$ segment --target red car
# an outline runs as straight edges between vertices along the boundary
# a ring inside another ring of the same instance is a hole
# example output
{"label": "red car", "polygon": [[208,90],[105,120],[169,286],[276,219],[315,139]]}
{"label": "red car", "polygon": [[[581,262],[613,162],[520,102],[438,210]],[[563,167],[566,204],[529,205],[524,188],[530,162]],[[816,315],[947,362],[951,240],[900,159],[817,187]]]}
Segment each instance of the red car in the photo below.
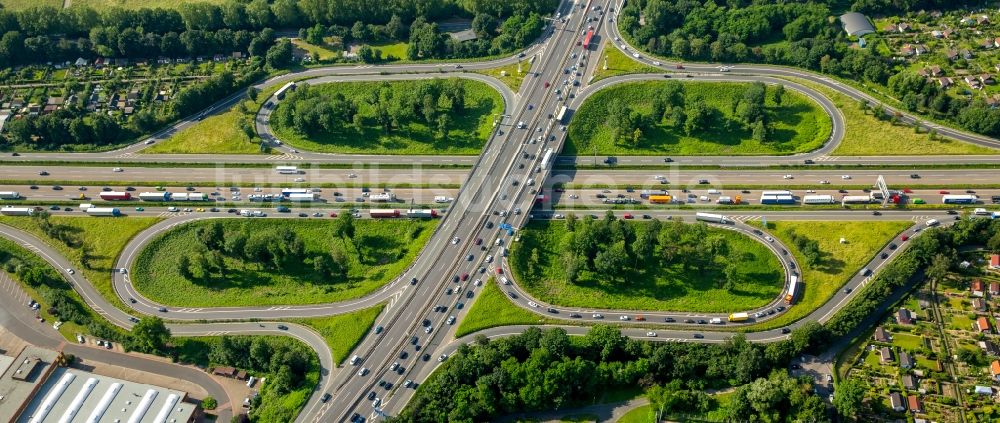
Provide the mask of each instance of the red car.
{"label": "red car", "polygon": [[940,192],[939,190],[939,194],[950,194],[950,192],[945,190],[941,190]]}
{"label": "red car", "polygon": [[909,236],[905,235],[904,234],[901,238],[902,241],[907,241],[909,238]]}
{"label": "red car", "polygon": [[333,212],[330,212],[329,215],[329,217],[336,217],[338,216],[337,213]]}
{"label": "red car", "polygon": [[678,64],[674,67],[677,69],[684,69],[684,66],[682,64]]}
{"label": "red car", "polygon": [[477,238],[475,242],[475,246],[476,245],[478,246],[482,244],[482,240],[481,238]]}
{"label": "red car", "polygon": [[462,277],[461,275],[461,280],[463,281],[467,281],[469,277],[469,274],[467,273],[463,273]]}
{"label": "red car", "polygon": [[903,191],[905,193],[913,193],[911,192],[913,191],[908,188],[904,188]]}
{"label": "red car", "polygon": [[544,88],[548,88],[550,85],[551,84],[547,81],[545,82],[544,83]]}
{"label": "red car", "polygon": [[627,213],[622,217],[625,219],[633,219],[633,215]]}
{"label": "red car", "polygon": [[503,270],[502,267],[498,266],[497,268],[496,266],[496,273],[499,274],[503,274]]}

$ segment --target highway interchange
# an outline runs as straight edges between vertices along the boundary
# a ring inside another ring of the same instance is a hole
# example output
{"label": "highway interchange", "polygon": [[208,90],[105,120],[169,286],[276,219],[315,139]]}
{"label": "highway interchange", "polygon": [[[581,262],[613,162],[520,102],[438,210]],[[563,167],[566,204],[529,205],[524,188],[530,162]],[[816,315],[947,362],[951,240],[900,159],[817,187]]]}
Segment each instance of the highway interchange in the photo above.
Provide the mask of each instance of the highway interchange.
{"label": "highway interchange", "polygon": [[[113,283],[118,299],[105,299],[81,273],[65,274],[89,305],[114,324],[130,328],[133,315],[156,315],[168,319],[175,335],[283,334],[300,339],[316,350],[321,362],[322,378],[298,421],[347,421],[356,413],[368,419],[376,409],[391,416],[400,412],[414,391],[401,388],[403,380],[423,381],[440,363],[438,359],[471,339],[454,339],[454,327],[443,322],[451,314],[461,320],[482,288],[472,280],[486,281],[493,267],[464,259],[468,253],[480,258],[512,242],[512,237],[496,228],[501,222],[522,228],[532,213],[513,214],[513,209],[531,210],[536,198],[526,181],[533,177],[539,187],[562,183],[581,186],[558,194],[580,194],[580,203],[559,197],[558,204],[593,205],[602,185],[615,185],[613,193],[625,195],[620,186],[634,185],[636,189],[691,189],[694,195],[703,195],[700,179],[709,179],[709,186],[757,186],[750,198],[766,187],[809,186],[824,194],[822,180],[836,186],[870,187],[877,175],[884,175],[889,185],[900,189],[907,185],[934,187],[915,190],[930,199],[948,186],[993,185],[997,170],[832,170],[828,169],[770,170],[588,170],[536,172],[545,148],[559,150],[566,136],[547,114],[563,103],[574,111],[590,95],[604,87],[635,80],[663,80],[660,74],[628,75],[603,79],[593,84],[585,82],[601,63],[588,59],[576,98],[560,100],[542,84],[563,79],[563,70],[578,61],[569,55],[582,49],[576,46],[581,29],[594,25],[603,43],[631,54],[637,50],[623,43],[607,12],[595,24],[583,21],[593,7],[621,9],[617,3],[593,0],[560,5],[566,23],[558,23],[524,54],[537,59],[517,94],[493,78],[465,71],[487,69],[516,62],[517,57],[457,66],[433,64],[317,68],[272,78],[257,85],[260,90],[308,77],[310,83],[368,80],[387,80],[458,76],[486,82],[503,94],[506,115],[477,157],[343,155],[295,151],[288,145],[274,146],[280,155],[179,155],[141,154],[146,141],[108,153],[25,153],[5,160],[29,163],[4,167],[4,189],[17,190],[38,201],[73,200],[80,194],[95,195],[101,188],[91,184],[85,192],[70,186],[54,192],[46,181],[96,181],[116,187],[115,182],[181,182],[221,193],[224,203],[231,184],[241,184],[246,194],[257,184],[273,187],[293,184],[296,176],[276,175],[271,168],[184,167],[183,163],[245,163],[300,164],[305,171],[303,184],[351,185],[341,190],[349,200],[360,195],[360,186],[420,184],[422,189],[394,189],[401,197],[430,199],[439,194],[454,197],[430,240],[414,263],[394,281],[362,298],[338,303],[265,307],[215,308],[182,308],[152,302],[133,288],[128,273],[114,273]],[[827,98],[808,88],[776,77],[793,76],[816,82],[854,98],[872,98],[832,79],[789,68],[741,65],[722,75],[716,65],[685,64],[686,80],[726,80],[778,82],[815,100],[834,120],[830,139],[819,151],[789,156],[719,157],[673,157],[674,165],[701,164],[744,166],[800,164],[807,159],[840,164],[1000,163],[1000,156],[829,157],[844,135],[843,117]],[[603,322],[622,325],[626,335],[664,341],[721,342],[731,334],[683,322],[725,315],[566,308],[537,301],[514,282],[501,288],[516,294],[515,305],[555,319]],[[334,362],[323,338],[306,327],[290,324],[288,330],[278,330],[276,321],[287,318],[325,316],[353,311],[382,303],[390,304],[375,323],[386,330],[366,337],[354,352],[364,359],[357,367]],[[919,225],[931,217],[950,223],[951,216],[942,210],[887,211],[877,217],[867,211],[813,210],[804,207],[788,211],[760,210],[728,211],[738,222],[724,227],[744,233],[771,249],[781,262],[788,278],[798,266],[779,241],[771,242],[742,221],[751,219],[846,220],[912,220]],[[116,268],[134,269],[137,254],[156,236],[184,222],[231,216],[225,212],[167,213],[163,206],[154,205],[141,212],[124,209],[128,214],[170,216],[137,235],[117,259]],[[826,321],[864,286],[870,277],[858,274],[822,306],[788,329],[807,321]],[[0,235],[29,247],[57,269],[73,268],[71,262],[30,234],[0,224]],[[154,144],[199,121],[198,116],[221,112],[240,99],[237,94],[149,138]],[[907,247],[900,237],[919,235],[911,228],[890,241],[901,248],[885,248],[886,260],[877,255],[866,266],[874,272]],[[1000,141],[935,125],[940,135],[982,145],[1000,147]],[[693,209],[652,209],[631,212],[693,221]],[[124,172],[111,172],[109,166],[40,166],[29,162],[49,161],[114,163],[125,167]],[[464,273],[474,275],[461,285],[474,296],[443,294],[453,277]],[[257,117],[257,131],[266,141],[275,139],[267,124],[272,107],[263,107]],[[664,165],[663,157],[617,157],[620,165]],[[785,337],[781,329],[747,333],[748,340],[767,342]],[[648,329],[628,325],[641,313],[649,324],[660,323],[655,339],[647,336]],[[309,208],[308,212],[346,212],[334,201]],[[518,333],[523,327],[504,327],[481,332],[489,337]],[[354,165],[360,170],[308,168],[309,163]],[[561,158],[559,163],[594,164],[591,156]],[[404,361],[404,374],[389,373],[388,366],[395,361]],[[373,163],[413,166],[405,169],[370,169]],[[142,167],[149,162],[177,162],[177,168]],[[374,409],[366,395],[376,389],[382,403]],[[381,378],[397,386],[389,391],[374,388]],[[430,317],[434,331],[425,335],[420,321]],[[574,209],[577,214],[602,214],[604,209]],[[783,302],[779,297],[761,311],[775,310]],[[981,197],[1000,192],[989,187],[977,191]],[[565,326],[572,335],[584,332],[586,327]],[[660,63],[664,71],[675,71],[675,63]],[[441,164],[466,166],[461,169],[437,169]],[[334,395],[334,401],[319,401],[324,392]],[[157,371],[148,364],[135,363],[136,368]],[[119,301],[132,310],[128,313],[110,301]],[[653,60],[642,54],[639,60],[654,67]],[[490,248],[485,252],[475,243],[479,238]],[[654,175],[663,175],[668,184],[660,184]],[[409,340],[417,335],[419,352]],[[267,218],[285,218],[280,213],[270,213]],[[369,368],[367,375],[358,375],[358,368]],[[443,304],[448,312],[430,311]],[[527,142],[541,135],[543,142]],[[261,322],[225,322],[250,319]],[[739,196],[737,188],[725,193]],[[515,128],[523,120],[527,129]],[[138,191],[155,187],[138,185]],[[502,261],[508,279],[512,274]],[[0,314],[7,321],[13,313]]]}

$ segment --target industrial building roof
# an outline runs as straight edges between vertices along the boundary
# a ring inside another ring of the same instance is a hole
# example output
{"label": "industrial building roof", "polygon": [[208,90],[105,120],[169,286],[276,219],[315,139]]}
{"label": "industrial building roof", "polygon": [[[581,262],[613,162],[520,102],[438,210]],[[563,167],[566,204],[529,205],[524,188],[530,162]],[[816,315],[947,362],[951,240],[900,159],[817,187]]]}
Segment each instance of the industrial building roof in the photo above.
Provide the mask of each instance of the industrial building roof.
{"label": "industrial building roof", "polygon": [[16,416],[24,404],[44,381],[48,371],[54,364],[58,356],[57,352],[28,345],[22,349],[16,358],[0,354],[0,381],[0,416]]}
{"label": "industrial building roof", "polygon": [[856,36],[860,36],[875,32],[875,29],[867,17],[863,14],[856,12],[850,12],[844,14],[839,18],[845,30],[849,35]]}
{"label": "industrial building roof", "polygon": [[65,421],[127,422],[138,423],[153,422],[180,423],[189,421],[197,405],[184,402],[187,393],[156,386],[131,382],[76,369],[59,367],[54,371],[20,416],[18,422],[43,423]]}

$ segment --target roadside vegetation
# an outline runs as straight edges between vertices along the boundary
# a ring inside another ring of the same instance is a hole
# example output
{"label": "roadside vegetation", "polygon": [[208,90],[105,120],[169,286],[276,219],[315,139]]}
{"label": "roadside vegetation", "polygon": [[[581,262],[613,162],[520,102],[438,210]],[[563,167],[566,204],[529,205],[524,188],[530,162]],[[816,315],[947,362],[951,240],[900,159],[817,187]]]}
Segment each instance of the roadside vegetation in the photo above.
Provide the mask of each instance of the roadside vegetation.
{"label": "roadside vegetation", "polygon": [[564,155],[598,155],[745,155],[790,154],[815,150],[823,145],[831,132],[831,120],[819,106],[804,96],[778,86],[766,86],[761,83],[723,83],[660,81],[650,81],[619,84],[594,93],[578,110],[570,124]]}
{"label": "roadside vegetation", "polygon": [[[651,73],[661,73],[665,72],[661,69],[647,65],[632,59],[613,46],[609,44],[604,47],[603,51],[599,54],[590,56],[598,60],[593,75],[593,82],[609,77],[628,74]],[[604,68],[607,63],[607,69]]]}
{"label": "roadside vegetation", "polygon": [[857,155],[861,156],[872,155],[925,155],[948,154],[1000,154],[999,150],[963,142],[942,136],[930,131],[922,124],[920,128],[895,122],[895,119],[886,116],[880,120],[873,111],[874,105],[863,105],[859,102],[824,86],[799,79],[793,79],[797,82],[818,91],[831,100],[842,113],[845,121],[845,134],[841,144],[829,155]]}
{"label": "roadside vegetation", "polygon": [[[768,231],[785,244],[801,266],[801,283],[795,304],[781,315],[762,324],[750,326],[745,330],[756,331],[782,327],[807,315],[823,304],[839,290],[847,280],[854,276],[893,237],[913,224],[909,221],[773,221],[768,223]],[[846,242],[840,243],[842,237]]]}
{"label": "roadside vegetation", "polygon": [[521,74],[518,73],[518,65],[517,63],[490,69],[473,71],[473,72],[494,77],[501,81],[515,92],[518,91],[525,78],[529,75],[532,64],[526,60],[521,60]]}
{"label": "roadside vegetation", "polygon": [[238,336],[169,338],[170,345],[164,352],[176,361],[203,367],[230,366],[244,370],[259,379],[266,377],[267,382],[262,385],[258,395],[252,398],[249,416],[251,422],[262,422],[293,421],[310,397],[319,379],[320,365],[315,352],[302,342],[288,336]]}
{"label": "roadside vegetation", "polygon": [[477,298],[468,312],[462,319],[456,331],[455,335],[456,339],[481,330],[502,326],[537,324],[558,324],[564,322],[548,318],[518,307],[509,301],[507,296],[496,284],[491,278],[479,292]]}
{"label": "roadside vegetation", "polygon": [[193,125],[178,132],[166,140],[142,150],[142,153],[184,153],[191,154],[204,153],[227,154],[261,154],[260,144],[253,126],[253,115],[256,111],[255,103],[251,101],[243,101],[237,106],[221,114],[211,116]]}
{"label": "roadside vegetation", "polygon": [[[726,421],[726,412],[733,396],[732,392],[717,394],[709,394],[712,400],[707,410],[703,412],[685,412],[667,413],[663,417],[673,421],[690,421],[721,422]],[[646,404],[633,409],[623,415],[616,423],[648,423],[655,418],[661,404],[665,404],[671,406],[682,403],[690,398],[688,394],[673,395],[669,393],[651,392],[646,396],[658,396],[662,398],[655,409],[653,404]]]}
{"label": "roadside vegetation", "polygon": [[312,328],[318,332],[326,341],[331,351],[334,363],[339,366],[356,346],[361,342],[366,335],[370,333],[375,320],[384,309],[383,305],[376,306],[348,313],[326,317],[289,320]]}
{"label": "roadside vegetation", "polygon": [[346,212],[333,221],[277,219],[258,220],[240,219],[215,219],[184,224],[152,240],[140,254],[131,278],[137,290],[155,302],[182,307],[201,307],[308,304],[338,301],[359,297],[371,292],[397,276],[413,259],[430,237],[435,221],[402,220],[355,220]]}
{"label": "roadside vegetation", "polygon": [[[793,379],[782,370],[792,358],[822,341],[811,337],[815,328],[794,332],[793,339],[766,344],[751,344],[741,334],[722,344],[684,343],[658,343],[625,338],[616,328],[597,324],[583,337],[571,339],[564,330],[530,328],[520,335],[492,340],[480,336],[470,345],[463,345],[423,383],[397,419],[401,422],[449,421],[453,420],[486,421],[509,413],[571,408],[593,403],[609,391],[642,387],[654,392],[650,401],[663,407],[669,415],[684,413],[705,413],[720,406],[705,390],[740,386],[733,394],[724,414],[726,421],[747,421],[766,413],[769,421],[822,421],[826,419],[826,407],[805,382]],[[462,398],[462,401],[441,401],[440,398]]]}
{"label": "roadside vegetation", "polygon": [[570,213],[565,220],[533,221],[520,232],[520,241],[512,245],[509,262],[519,284],[534,297],[546,303],[569,307],[704,312],[731,312],[748,310],[768,304],[781,293],[783,282],[782,271],[777,257],[762,244],[734,231],[713,228],[701,223],[687,224],[677,219],[662,222],[658,220],[631,222],[617,219],[610,213],[601,219],[578,219]]}
{"label": "roadside vegetation", "polygon": [[64,324],[57,330],[67,341],[76,342],[75,334],[89,334],[118,342],[125,339],[125,331],[111,325],[89,308],[79,294],[73,290],[71,284],[64,279],[63,275],[34,253],[6,238],[0,238],[0,267],[34,300],[40,304],[36,314],[50,324],[60,320]]}
{"label": "roadside vegetation", "polygon": [[156,217],[99,218],[85,216],[51,216],[44,211],[31,217],[19,217],[4,216],[0,217],[0,223],[26,231],[45,241],[76,265],[76,271],[80,271],[110,303],[127,310],[125,306],[115,293],[111,283],[111,276],[114,264],[123,249],[134,236],[163,219]]}
{"label": "roadside vegetation", "polygon": [[282,141],[304,150],[324,152],[382,154],[477,154],[491,133],[494,116],[503,113],[504,105],[501,95],[484,83],[452,78],[433,80],[331,83],[313,86],[302,84],[279,104],[272,117],[274,131]]}

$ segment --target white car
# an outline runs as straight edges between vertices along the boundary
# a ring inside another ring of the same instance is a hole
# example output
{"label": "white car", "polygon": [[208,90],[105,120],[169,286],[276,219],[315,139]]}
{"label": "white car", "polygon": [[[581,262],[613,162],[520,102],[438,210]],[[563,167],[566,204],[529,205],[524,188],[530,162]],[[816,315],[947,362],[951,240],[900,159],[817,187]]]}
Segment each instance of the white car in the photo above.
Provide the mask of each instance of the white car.
{"label": "white car", "polygon": [[806,190],[807,195],[808,194],[812,194],[817,193],[815,192],[817,191],[809,189],[811,190]]}
{"label": "white car", "polygon": [[554,217],[556,219],[563,219],[566,217],[562,214],[555,214]]}
{"label": "white car", "polygon": [[112,169],[113,172],[123,172],[124,170],[123,168],[117,167]]}
{"label": "white car", "polygon": [[305,180],[306,179],[299,177],[301,178],[296,178],[295,177],[294,182],[304,182]]}
{"label": "white car", "polygon": [[455,237],[451,240],[451,244],[455,245],[459,243],[460,240],[459,237]]}
{"label": "white car", "polygon": [[656,66],[660,66],[661,64],[662,63],[658,61],[654,61],[653,64]]}
{"label": "white car", "polygon": [[180,210],[176,207],[170,206],[172,207],[168,207],[167,211],[170,212],[177,212]]}
{"label": "white car", "polygon": [[493,257],[492,255],[488,255],[485,260],[487,264],[488,263],[491,263],[493,261]]}
{"label": "white car", "polygon": [[358,376],[365,376],[368,372],[368,368],[364,367],[362,367],[357,373]]}
{"label": "white car", "polygon": [[851,179],[851,176],[849,175],[843,175],[840,177],[844,180],[848,180]]}
{"label": "white car", "polygon": [[829,184],[831,183],[827,180],[822,180],[818,183],[822,184],[827,185],[825,184]]}
{"label": "white car", "polygon": [[353,213],[352,217],[356,218],[360,218],[362,217],[361,213],[357,212]]}
{"label": "white car", "polygon": [[154,143],[156,141],[152,139],[148,139],[150,140],[146,140],[144,144],[149,145]]}
{"label": "white car", "polygon": [[475,280],[474,285],[477,286],[477,287],[482,285],[482,281],[480,279],[476,279],[478,280]]}
{"label": "white car", "polygon": [[603,315],[598,313],[594,313],[592,316],[592,318],[597,319],[603,319],[604,316]]}
{"label": "white car", "polygon": [[656,180],[664,180],[665,178],[665,177],[661,175],[657,175],[653,177]]}
{"label": "white car", "polygon": [[71,275],[75,274],[75,272],[74,270],[70,268],[65,268],[66,272]]}
{"label": "white car", "polygon": [[730,67],[726,66],[723,66],[719,68],[720,72],[728,72],[730,71]]}
{"label": "white car", "polygon": [[620,315],[620,320],[625,321],[631,320],[630,319],[630,317],[626,315],[622,315],[621,317]]}
{"label": "white car", "polygon": [[579,195],[575,194],[570,194],[569,197],[571,199],[578,199],[579,197]]}
{"label": "white car", "polygon": [[352,173],[347,176],[350,178],[356,178],[359,176],[357,175],[358,174]]}
{"label": "white car", "polygon": [[647,332],[646,335],[648,337],[657,337],[657,333],[655,332],[649,331],[651,332]]}
{"label": "white car", "polygon": [[536,308],[540,306],[536,303],[532,301],[530,301],[529,300],[528,305]]}
{"label": "white car", "polygon": [[774,239],[773,238],[769,236],[765,236],[764,238],[769,242],[774,242]]}
{"label": "white car", "polygon": [[783,176],[783,179],[788,180],[795,178],[791,174],[787,174]]}

